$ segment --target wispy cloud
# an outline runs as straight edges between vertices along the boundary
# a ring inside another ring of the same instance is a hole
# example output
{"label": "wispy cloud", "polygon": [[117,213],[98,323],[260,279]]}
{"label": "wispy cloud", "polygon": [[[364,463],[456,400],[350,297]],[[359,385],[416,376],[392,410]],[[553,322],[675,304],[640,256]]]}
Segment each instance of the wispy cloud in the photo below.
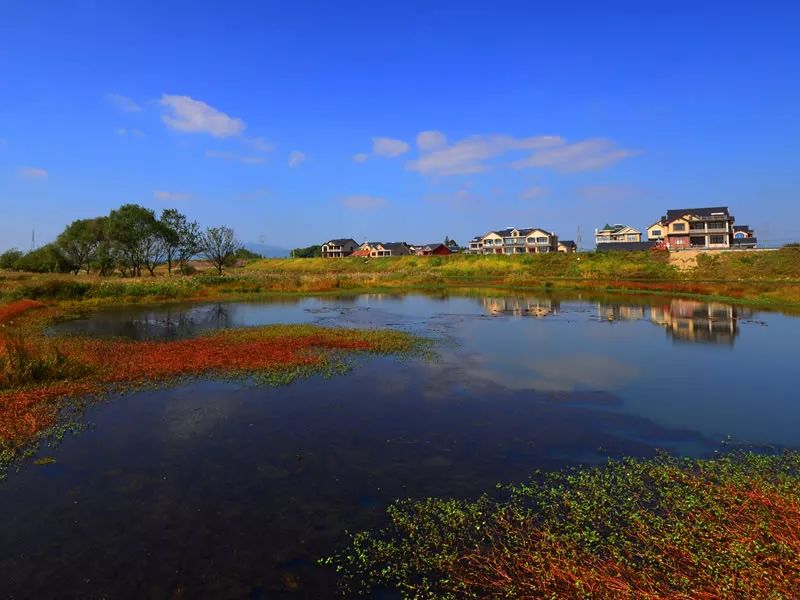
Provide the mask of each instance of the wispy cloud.
{"label": "wispy cloud", "polygon": [[125,137],[127,136],[140,138],[146,136],[141,130],[133,128],[127,128],[121,127],[116,129],[115,130],[115,134],[121,137]]}
{"label": "wispy cloud", "polygon": [[541,186],[532,186],[522,191],[519,198],[526,200],[530,200],[540,198],[546,196],[549,192],[548,188]]}
{"label": "wispy cloud", "polygon": [[289,155],[288,160],[288,164],[290,168],[295,168],[307,160],[307,156],[304,152],[298,151],[292,151]]}
{"label": "wispy cloud", "polygon": [[153,196],[156,200],[165,201],[182,201],[190,199],[190,195],[182,192],[178,192],[161,190],[157,190],[153,192]]}
{"label": "wispy cloud", "polygon": [[389,158],[397,157],[407,152],[410,148],[409,144],[401,140],[387,137],[372,137],[373,147],[373,152],[375,155]]}
{"label": "wispy cloud", "polygon": [[141,111],[141,106],[134,100],[126,96],[114,93],[110,93],[106,95],[107,101],[120,111],[127,112],[137,112]]}
{"label": "wispy cloud", "polygon": [[592,201],[607,202],[631,200],[637,198],[643,198],[649,195],[648,191],[629,184],[596,184],[579,187],[576,191],[576,195],[585,200]]}
{"label": "wispy cloud", "polygon": [[637,155],[639,151],[619,147],[613,140],[597,138],[555,147],[538,150],[527,158],[517,161],[512,165],[516,168],[538,168],[547,167],[564,172],[571,172],[601,169],[610,166],[623,159]]}
{"label": "wispy cloud", "polygon": [[205,133],[222,138],[241,135],[245,128],[245,124],[241,119],[233,118],[203,102],[187,96],[171,95],[163,94],[160,103],[169,113],[162,115],[162,120],[169,128],[186,133]]}
{"label": "wispy cloud", "polygon": [[365,163],[368,160],[369,156],[367,153],[358,153],[352,156],[352,158],[354,162],[361,164]]}
{"label": "wispy cloud", "polygon": [[0,138],[0,146],[3,146],[7,144],[7,140],[4,138]]}
{"label": "wispy cloud", "polygon": [[19,175],[25,179],[34,180],[44,179],[48,178],[48,171],[42,168],[27,166],[21,167],[18,170]]}
{"label": "wispy cloud", "polygon": [[387,206],[389,201],[382,197],[366,195],[354,195],[344,198],[342,201],[345,207],[352,210],[372,210]]}
{"label": "wispy cloud", "polygon": [[275,145],[271,143],[260,137],[254,137],[243,140],[243,143],[247,146],[252,150],[256,152],[267,153],[272,151],[275,149]]}
{"label": "wispy cloud", "polygon": [[[555,136],[539,136],[523,138],[517,138],[507,135],[494,134],[496,135],[473,135],[448,146],[423,154],[418,159],[407,162],[406,169],[428,175],[455,175],[477,173],[482,172],[488,169],[487,161],[512,151],[519,150],[546,148],[565,143],[562,138]],[[425,141],[430,142],[430,138]]]}
{"label": "wispy cloud", "polygon": [[266,158],[262,156],[243,156],[231,151],[209,150],[205,152],[206,157],[216,159],[227,161],[234,161],[249,165],[256,165],[266,163]]}
{"label": "wispy cloud", "polygon": [[418,149],[422,152],[427,152],[444,148],[447,144],[447,138],[445,134],[439,131],[433,130],[418,133],[416,140]]}

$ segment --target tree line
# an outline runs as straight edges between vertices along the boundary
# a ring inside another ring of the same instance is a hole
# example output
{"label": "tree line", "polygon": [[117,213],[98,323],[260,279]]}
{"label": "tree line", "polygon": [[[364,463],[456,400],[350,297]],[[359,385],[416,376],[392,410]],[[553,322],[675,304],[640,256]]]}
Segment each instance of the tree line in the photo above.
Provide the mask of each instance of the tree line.
{"label": "tree line", "polygon": [[211,262],[220,274],[238,258],[249,258],[257,256],[244,249],[236,239],[233,229],[225,226],[201,228],[196,221],[192,221],[176,209],[164,209],[158,217],[154,211],[135,204],[125,204],[104,216],[74,221],[61,232],[54,242],[25,253],[18,250],[10,250],[0,255],[0,268],[38,272],[92,272],[102,275],[120,274],[124,277],[138,277],[144,272],[154,276],[156,267],[165,264],[170,275],[176,269],[183,273],[191,271],[190,260],[201,256]]}

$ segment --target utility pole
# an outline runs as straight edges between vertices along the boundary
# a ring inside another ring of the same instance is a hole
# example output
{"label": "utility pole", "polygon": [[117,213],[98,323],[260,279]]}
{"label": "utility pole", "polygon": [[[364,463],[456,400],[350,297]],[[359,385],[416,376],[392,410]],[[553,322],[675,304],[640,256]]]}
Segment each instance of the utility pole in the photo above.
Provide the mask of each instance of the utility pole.
{"label": "utility pole", "polygon": [[31,251],[33,251],[36,249],[35,240],[35,230],[32,230],[31,241]]}
{"label": "utility pole", "polygon": [[576,239],[576,246],[578,252],[582,249],[582,231],[581,226],[578,226],[578,229]]}

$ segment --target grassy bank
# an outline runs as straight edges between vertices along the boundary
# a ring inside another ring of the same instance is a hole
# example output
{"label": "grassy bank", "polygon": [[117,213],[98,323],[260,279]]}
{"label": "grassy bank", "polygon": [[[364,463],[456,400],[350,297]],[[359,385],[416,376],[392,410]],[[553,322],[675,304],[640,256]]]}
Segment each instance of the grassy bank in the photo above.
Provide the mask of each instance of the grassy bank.
{"label": "grassy bank", "polygon": [[382,530],[355,534],[348,550],[321,562],[336,567],[346,593],[368,593],[378,586],[400,590],[404,598],[428,599],[539,598],[614,600],[625,598],[800,598],[800,453],[769,457],[744,454],[707,460],[673,459],[627,460],[592,469],[577,469],[538,476],[531,481],[473,501],[437,499],[399,501],[388,509],[389,524]]}
{"label": "grassy bank", "polygon": [[327,328],[309,325],[281,325],[223,330],[189,339],[165,341],[108,340],[76,336],[51,337],[42,334],[42,329],[60,315],[60,311],[31,300],[22,300],[0,307],[0,469],[21,454],[56,427],[61,409],[75,398],[101,394],[109,389],[123,389],[198,376],[249,378],[272,384],[287,383],[302,375],[339,372],[348,366],[344,356],[354,353],[389,354],[407,353],[420,347],[422,341],[408,334],[389,330],[362,330]]}
{"label": "grassy bank", "polygon": [[188,276],[125,279],[90,276],[46,275],[0,272],[0,300],[11,301],[24,298],[36,300],[100,304],[171,299],[236,298],[281,294],[353,293],[367,291],[440,290],[470,287],[485,287],[540,291],[567,290],[677,295],[745,303],[767,307],[800,307],[800,248],[789,248],[772,252],[741,252],[698,256],[696,268],[684,269],[673,264],[668,254],[649,252],[619,253],[554,254],[521,256],[498,256],[402,257],[373,259],[353,258],[337,260],[315,259],[266,259],[253,261],[243,268],[233,269],[221,276],[204,273]]}

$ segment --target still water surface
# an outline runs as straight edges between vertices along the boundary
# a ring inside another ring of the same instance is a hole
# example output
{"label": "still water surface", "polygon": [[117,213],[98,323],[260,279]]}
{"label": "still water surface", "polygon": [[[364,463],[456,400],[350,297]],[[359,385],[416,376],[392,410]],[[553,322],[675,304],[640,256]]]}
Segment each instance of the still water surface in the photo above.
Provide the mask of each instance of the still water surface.
{"label": "still water surface", "polygon": [[348,327],[395,327],[438,339],[436,360],[363,359],[349,375],[329,379],[315,377],[278,388],[214,381],[198,381],[167,389],[126,394],[94,406],[84,416],[91,429],[41,453],[56,458],[54,465],[29,464],[0,484],[0,597],[332,598],[335,580],[313,562],[343,544],[345,531],[381,525],[385,506],[397,497],[476,496],[500,482],[523,481],[533,470],[600,462],[623,455],[651,456],[658,448],[685,455],[708,456],[724,442],[765,447],[800,446],[800,399],[796,391],[800,319],[775,313],[757,313],[724,305],[665,299],[644,303],[485,295],[470,297],[390,296],[330,297],[274,302],[176,305],[101,311],[59,326],[52,332],[159,339],[189,336],[214,328],[305,322]]}

